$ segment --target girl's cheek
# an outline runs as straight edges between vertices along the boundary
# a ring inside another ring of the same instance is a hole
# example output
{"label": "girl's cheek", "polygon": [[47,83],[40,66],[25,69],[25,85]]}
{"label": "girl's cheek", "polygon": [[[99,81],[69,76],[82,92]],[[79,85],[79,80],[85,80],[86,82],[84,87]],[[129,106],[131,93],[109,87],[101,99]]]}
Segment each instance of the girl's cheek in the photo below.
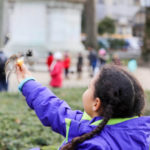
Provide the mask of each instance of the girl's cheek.
{"label": "girl's cheek", "polygon": [[86,98],[86,96],[87,90],[83,93],[82,98],[82,99],[83,104]]}
{"label": "girl's cheek", "polygon": [[82,103],[84,100],[85,95],[84,97],[85,93],[85,91],[82,96]]}

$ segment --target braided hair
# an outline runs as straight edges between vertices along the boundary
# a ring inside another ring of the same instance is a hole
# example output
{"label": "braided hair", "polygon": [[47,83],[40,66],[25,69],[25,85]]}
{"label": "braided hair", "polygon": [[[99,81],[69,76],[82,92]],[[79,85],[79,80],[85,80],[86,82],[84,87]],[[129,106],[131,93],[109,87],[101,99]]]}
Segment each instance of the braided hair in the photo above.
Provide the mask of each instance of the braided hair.
{"label": "braided hair", "polygon": [[95,83],[95,85],[94,98],[99,97],[101,101],[102,105],[102,109],[103,111],[101,115],[103,118],[102,122],[92,131],[81,136],[73,138],[71,142],[68,143],[61,148],[61,150],[75,150],[80,143],[84,142],[84,141],[92,138],[101,132],[111,117],[112,118],[121,118],[132,117],[136,115],[140,116],[144,107],[145,103],[144,98],[144,92],[142,88],[136,79],[131,75],[124,70],[116,66],[109,65],[105,65],[101,71],[97,80]]}

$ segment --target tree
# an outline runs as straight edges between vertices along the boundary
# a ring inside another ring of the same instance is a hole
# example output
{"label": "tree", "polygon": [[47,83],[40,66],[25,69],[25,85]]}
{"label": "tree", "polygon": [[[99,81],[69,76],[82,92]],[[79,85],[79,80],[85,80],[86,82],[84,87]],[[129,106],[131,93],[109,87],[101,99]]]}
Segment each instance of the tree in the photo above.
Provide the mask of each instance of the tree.
{"label": "tree", "polygon": [[149,29],[150,25],[150,7],[147,7],[146,10],[146,20],[145,27],[144,31],[145,29],[144,34],[144,43],[142,52],[142,56],[144,61],[149,61],[150,59],[150,27]]}
{"label": "tree", "polygon": [[112,19],[108,17],[105,17],[100,23],[99,21],[98,28],[98,33],[101,35],[105,34],[103,33],[113,34],[115,31],[115,21]]}
{"label": "tree", "polygon": [[96,0],[86,0],[85,5],[84,15],[85,19],[85,29],[87,36],[86,42],[86,46],[90,46],[96,49],[97,47],[97,31],[96,16]]}

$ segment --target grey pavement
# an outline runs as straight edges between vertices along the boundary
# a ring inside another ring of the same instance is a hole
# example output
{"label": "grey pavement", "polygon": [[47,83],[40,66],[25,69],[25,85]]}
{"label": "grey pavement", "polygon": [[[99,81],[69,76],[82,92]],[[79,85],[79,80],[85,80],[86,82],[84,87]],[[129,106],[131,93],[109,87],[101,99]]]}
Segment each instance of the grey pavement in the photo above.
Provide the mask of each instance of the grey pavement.
{"label": "grey pavement", "polygon": [[[63,83],[63,87],[87,87],[91,79],[91,76],[90,78],[88,68],[84,68],[84,71],[82,75],[82,78],[80,79],[77,78],[77,74],[76,73],[72,74],[70,74],[69,79],[64,79]],[[145,90],[150,90],[150,68],[143,68],[139,67],[133,74],[139,81],[144,89]],[[43,85],[49,87],[50,77],[48,71],[32,71],[33,78],[34,77],[35,77],[37,81],[41,83]],[[11,75],[9,82],[9,92],[15,92],[19,91],[17,89],[18,85],[17,80],[15,74]]]}

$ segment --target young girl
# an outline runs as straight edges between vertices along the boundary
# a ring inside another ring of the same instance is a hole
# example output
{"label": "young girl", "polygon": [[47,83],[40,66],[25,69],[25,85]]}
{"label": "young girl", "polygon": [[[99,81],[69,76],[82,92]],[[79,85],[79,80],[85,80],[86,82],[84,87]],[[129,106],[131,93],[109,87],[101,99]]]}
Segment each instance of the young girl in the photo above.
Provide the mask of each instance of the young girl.
{"label": "young girl", "polygon": [[17,67],[17,77],[19,82],[21,82],[19,88],[22,92],[25,97],[28,104],[31,109],[34,109],[37,115],[41,121],[45,126],[49,126],[56,132],[66,137],[66,139],[60,148],[60,150],[149,150],[150,140],[150,117],[142,117],[142,111],[144,107],[145,103],[144,98],[144,94],[143,90],[138,82],[132,76],[122,69],[115,66],[104,66],[99,74],[93,78],[88,88],[83,95],[83,104],[85,112],[78,111],[74,111],[69,107],[65,101],[61,100],[51,92],[48,88],[44,87],[33,79],[30,73],[25,66]]}
{"label": "young girl", "polygon": [[63,74],[63,67],[62,58],[62,54],[60,52],[56,52],[55,54],[54,52],[54,59],[49,69],[51,78],[50,85],[50,86],[54,88],[58,88],[62,87],[63,77],[62,78]]}

